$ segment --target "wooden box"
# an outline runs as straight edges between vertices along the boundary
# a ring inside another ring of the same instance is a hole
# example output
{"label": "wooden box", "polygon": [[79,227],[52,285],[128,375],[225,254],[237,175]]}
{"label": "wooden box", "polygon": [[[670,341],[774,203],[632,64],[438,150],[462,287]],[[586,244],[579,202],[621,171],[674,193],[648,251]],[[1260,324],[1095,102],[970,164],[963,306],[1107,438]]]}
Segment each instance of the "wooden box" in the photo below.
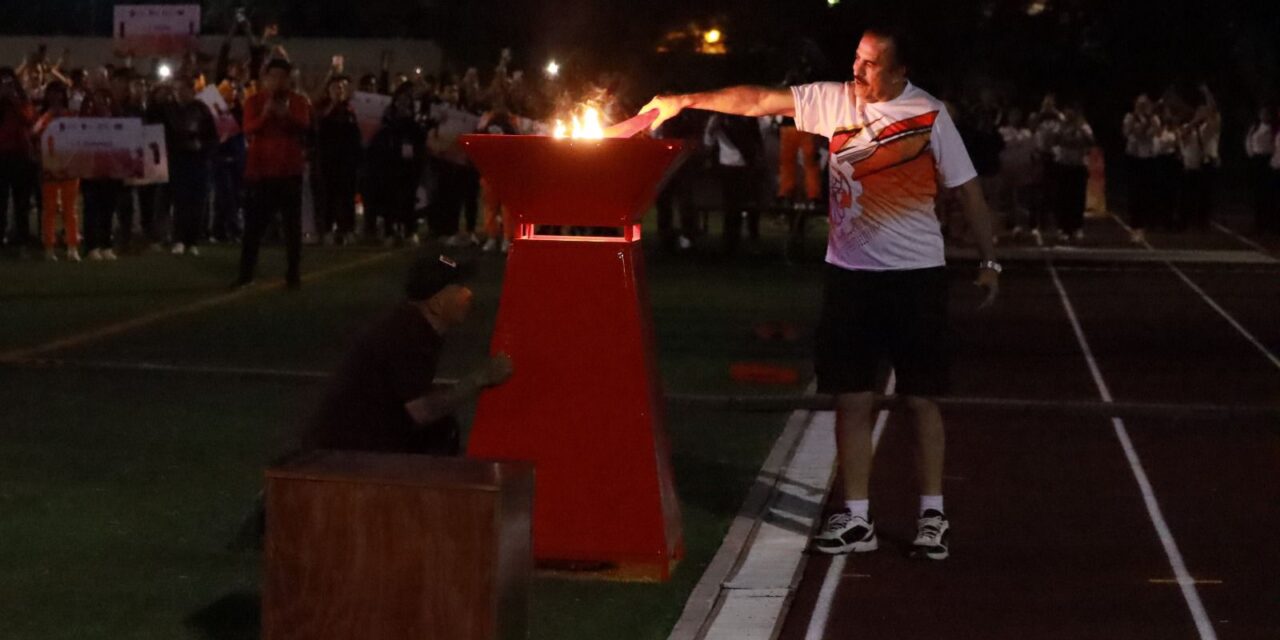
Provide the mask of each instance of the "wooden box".
{"label": "wooden box", "polygon": [[262,636],[268,640],[301,639],[404,639],[477,640],[526,638],[528,615],[528,588],[532,568],[531,521],[534,475],[532,465],[425,456],[347,452],[314,452],[267,470],[267,522]]}

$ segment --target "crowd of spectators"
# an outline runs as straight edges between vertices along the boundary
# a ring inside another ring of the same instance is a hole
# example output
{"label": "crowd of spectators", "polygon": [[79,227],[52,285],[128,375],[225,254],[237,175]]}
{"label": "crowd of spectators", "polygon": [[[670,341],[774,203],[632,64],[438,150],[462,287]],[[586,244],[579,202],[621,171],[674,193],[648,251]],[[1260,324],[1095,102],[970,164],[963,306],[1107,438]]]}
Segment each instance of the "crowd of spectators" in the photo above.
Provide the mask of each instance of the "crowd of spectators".
{"label": "crowd of spectators", "polygon": [[[1000,97],[990,89],[975,91],[971,99],[947,100],[992,208],[998,214],[997,239],[1069,244],[1085,242],[1085,214],[1107,215],[1107,176],[1115,180],[1135,245],[1143,243],[1150,227],[1172,232],[1204,231],[1222,205],[1217,196],[1222,157],[1222,118],[1215,96],[1204,84],[1187,98],[1171,87],[1157,99],[1138,95],[1133,111],[1123,117],[1124,152],[1109,172],[1104,151],[1081,103],[1046,94],[1034,105]],[[698,178],[713,177],[719,188],[701,192],[721,191],[720,207],[724,212],[724,250],[734,251],[745,220],[748,236],[756,237],[761,211],[822,211],[827,154],[823,140],[799,131],[789,118],[748,119],[684,112],[668,123],[659,134],[682,138],[704,150],[700,159],[677,174],[657,202],[658,221],[668,248],[689,248],[706,224],[700,217]],[[1263,233],[1280,231],[1280,109],[1261,105],[1244,141],[1255,230]],[[949,236],[960,240],[966,234],[957,204],[940,191],[938,211]]]}
{"label": "crowd of spectators", "polygon": [[[39,246],[48,260],[114,260],[122,254],[153,250],[196,256],[205,242],[242,243],[238,285],[254,281],[259,246],[266,236],[284,240],[288,255],[287,282],[297,287],[303,244],[418,244],[426,233],[449,246],[473,245],[485,252],[507,252],[513,235],[504,210],[456,143],[463,133],[548,133],[550,119],[567,111],[584,94],[549,74],[524,74],[504,49],[494,67],[467,67],[458,74],[425,75],[419,67],[396,72],[393,52],[383,53],[380,68],[353,78],[337,54],[324,77],[306,77],[293,66],[271,27],[257,34],[242,19],[233,24],[216,56],[187,55],[166,79],[140,70],[127,57],[95,68],[73,68],[40,48],[16,68],[0,67],[0,228],[9,247]],[[655,136],[682,139],[694,153],[657,198],[658,223],[664,248],[687,251],[708,234],[707,211],[718,210],[723,216],[722,249],[737,252],[743,235],[758,244],[762,217],[793,228],[824,208],[827,152],[820,138],[798,131],[790,118],[757,119],[688,112],[662,126]],[[1081,243],[1086,210],[1106,211],[1104,158],[1082,106],[1047,95],[1032,109],[983,89],[971,99],[948,102],[990,201],[1003,219],[1000,235],[1033,237],[1036,242]],[[1123,122],[1125,194],[1134,243],[1142,243],[1147,229],[1202,229],[1210,223],[1221,156],[1221,116],[1212,92],[1203,84],[1190,100],[1171,89],[1156,99],[1140,94]],[[163,185],[104,179],[67,179],[41,171],[39,137],[59,117],[134,117],[164,127],[169,176]],[[1253,205],[1261,231],[1280,231],[1280,111],[1261,106],[1244,142]],[[233,135],[221,135],[208,106],[196,94],[215,86],[239,127]],[[615,82],[603,77],[592,90],[613,122],[626,116]],[[362,93],[387,96],[382,120],[370,128],[353,103]],[[938,213],[956,238],[964,233],[943,194]],[[809,81],[811,72],[801,67],[783,80],[786,85]],[[231,55],[242,38],[246,55]],[[30,224],[32,211],[40,222],[37,235]]]}
{"label": "crowd of spectators", "polygon": [[[504,50],[486,79],[475,66],[455,76],[423,74],[420,67],[393,73],[394,53],[383,52],[381,68],[354,78],[346,73],[343,56],[335,55],[325,76],[309,78],[292,65],[285,47],[272,44],[275,28],[252,33],[247,21],[236,20],[216,57],[193,52],[172,68],[143,70],[126,56],[99,67],[68,69],[67,54],[55,61],[41,47],[16,68],[0,66],[0,189],[4,203],[3,244],[19,252],[39,245],[47,260],[112,261],[125,254],[156,250],[197,257],[204,242],[243,243],[238,284],[253,281],[259,246],[265,236],[275,236],[288,246],[288,282],[297,285],[302,245],[307,241],[339,245],[360,241],[380,245],[419,244],[421,219],[427,221],[427,232],[449,245],[474,244],[486,251],[507,251],[512,235],[494,196],[481,197],[481,178],[458,148],[458,137],[467,133],[542,133],[550,115],[573,101],[562,84],[549,77],[533,83],[511,65],[511,51]],[[116,179],[67,179],[42,170],[39,140],[54,120],[64,118],[134,118],[164,128],[169,179],[161,184],[138,184]],[[236,123],[234,134],[221,135],[210,106],[196,95],[215,87]],[[358,91],[387,99],[384,114],[370,126],[357,116]],[[41,228],[33,234],[32,213]],[[248,54],[232,56],[238,47]]]}

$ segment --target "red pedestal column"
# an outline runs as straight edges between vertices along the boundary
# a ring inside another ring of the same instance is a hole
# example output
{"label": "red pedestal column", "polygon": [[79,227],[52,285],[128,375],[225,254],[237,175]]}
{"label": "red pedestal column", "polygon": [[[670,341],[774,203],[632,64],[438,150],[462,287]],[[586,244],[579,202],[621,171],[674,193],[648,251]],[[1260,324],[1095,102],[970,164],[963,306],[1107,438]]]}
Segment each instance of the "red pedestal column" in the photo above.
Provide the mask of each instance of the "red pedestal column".
{"label": "red pedestal column", "polygon": [[[683,552],[680,514],[673,484],[639,232],[640,217],[680,155],[679,143],[644,139],[562,140],[532,136],[465,136],[462,145],[515,220],[518,230],[508,260],[492,350],[511,355],[516,371],[510,382],[482,394],[467,451],[475,457],[532,461],[535,466],[534,555],[545,566],[581,566],[604,569],[612,577],[665,580]],[[538,236],[534,224],[618,228],[620,237]]]}

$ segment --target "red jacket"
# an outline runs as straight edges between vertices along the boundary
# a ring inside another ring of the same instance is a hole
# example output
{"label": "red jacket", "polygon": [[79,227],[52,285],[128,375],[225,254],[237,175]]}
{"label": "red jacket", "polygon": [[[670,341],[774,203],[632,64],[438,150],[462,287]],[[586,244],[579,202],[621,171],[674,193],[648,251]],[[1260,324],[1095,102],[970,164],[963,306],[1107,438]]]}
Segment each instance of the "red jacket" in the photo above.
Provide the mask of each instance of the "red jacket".
{"label": "red jacket", "polygon": [[304,169],[305,136],[311,124],[311,110],[309,100],[301,94],[289,91],[289,107],[287,116],[281,117],[266,113],[271,96],[265,93],[257,93],[247,99],[244,105],[244,131],[248,140],[248,148],[245,177],[249,181],[271,178],[302,176]]}
{"label": "red jacket", "polygon": [[19,155],[28,157],[32,155],[34,148],[31,128],[35,121],[33,107],[28,103],[20,103],[15,101],[0,107],[0,155],[12,156]]}

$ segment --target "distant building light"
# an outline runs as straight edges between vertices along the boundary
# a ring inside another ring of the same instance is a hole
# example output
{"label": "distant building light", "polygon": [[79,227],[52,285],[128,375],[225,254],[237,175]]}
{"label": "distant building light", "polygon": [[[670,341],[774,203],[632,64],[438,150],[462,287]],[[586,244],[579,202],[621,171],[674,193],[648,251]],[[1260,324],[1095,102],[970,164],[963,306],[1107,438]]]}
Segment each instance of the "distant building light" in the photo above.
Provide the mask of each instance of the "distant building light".
{"label": "distant building light", "polygon": [[1035,16],[1041,14],[1047,9],[1048,4],[1048,0],[1033,0],[1028,5],[1026,9],[1027,16]]}
{"label": "distant building light", "polygon": [[545,69],[547,76],[552,77],[552,78],[557,77],[560,70],[560,66],[555,60],[551,60],[547,65]]}
{"label": "distant building light", "polygon": [[160,80],[169,80],[172,76],[172,69],[170,65],[166,64],[160,64],[157,69],[157,75]]}
{"label": "distant building light", "polygon": [[707,44],[715,44],[721,41],[722,37],[721,31],[717,29],[712,29],[704,33],[704,39]]}
{"label": "distant building light", "polygon": [[827,3],[829,7],[833,7],[837,6],[840,2],[840,0],[827,0]]}

